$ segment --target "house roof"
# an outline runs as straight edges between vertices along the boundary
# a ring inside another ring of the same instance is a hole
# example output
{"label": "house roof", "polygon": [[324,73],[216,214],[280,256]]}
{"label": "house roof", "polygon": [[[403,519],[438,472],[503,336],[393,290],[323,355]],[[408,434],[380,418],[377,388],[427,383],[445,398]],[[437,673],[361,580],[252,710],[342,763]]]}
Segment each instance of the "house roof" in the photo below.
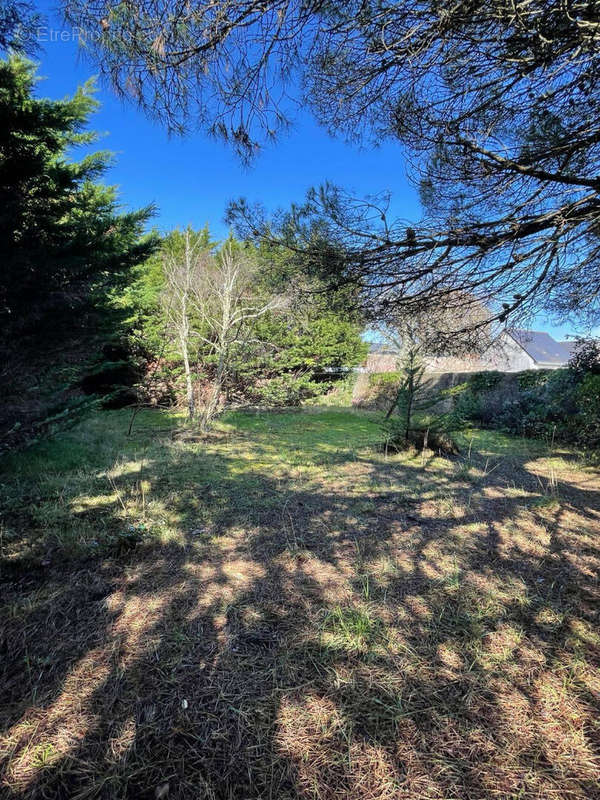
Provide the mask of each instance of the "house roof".
{"label": "house roof", "polygon": [[572,356],[575,348],[576,342],[577,341],[571,340],[568,340],[559,342],[568,352],[570,357]]}
{"label": "house roof", "polygon": [[570,350],[564,343],[555,341],[547,332],[532,331],[521,329],[510,329],[506,331],[538,364],[565,364],[569,359],[571,354]]}

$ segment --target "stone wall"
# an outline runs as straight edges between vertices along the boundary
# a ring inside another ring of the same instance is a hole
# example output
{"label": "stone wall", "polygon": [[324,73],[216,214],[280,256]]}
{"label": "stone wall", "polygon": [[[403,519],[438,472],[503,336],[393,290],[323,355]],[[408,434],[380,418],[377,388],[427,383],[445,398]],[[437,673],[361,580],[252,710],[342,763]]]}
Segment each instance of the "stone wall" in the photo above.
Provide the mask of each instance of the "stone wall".
{"label": "stone wall", "polygon": [[[397,387],[401,379],[401,374],[387,372],[379,374],[357,373],[357,377],[352,396],[352,403],[355,407],[373,410],[387,411],[393,401]],[[517,396],[519,392],[519,377],[521,373],[505,372],[492,390],[485,391],[486,401],[492,415],[496,408],[500,408],[505,400]],[[450,372],[429,372],[425,374],[425,382],[428,392],[434,394],[468,382],[474,375],[475,370]],[[436,410],[440,412],[451,410],[453,402],[451,397],[443,399]]]}

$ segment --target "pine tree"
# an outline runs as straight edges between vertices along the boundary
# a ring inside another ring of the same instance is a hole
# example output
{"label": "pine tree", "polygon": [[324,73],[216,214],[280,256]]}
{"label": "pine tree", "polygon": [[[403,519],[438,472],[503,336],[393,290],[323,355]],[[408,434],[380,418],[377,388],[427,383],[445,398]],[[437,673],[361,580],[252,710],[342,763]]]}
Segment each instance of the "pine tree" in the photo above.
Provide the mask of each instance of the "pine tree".
{"label": "pine tree", "polygon": [[386,415],[385,420],[389,421],[393,413],[397,411],[401,421],[404,440],[408,443],[410,434],[415,416],[429,410],[439,402],[439,393],[432,393],[428,383],[424,378],[425,368],[417,347],[409,347],[405,352],[402,362],[403,377],[399,385],[393,402]]}
{"label": "pine tree", "polygon": [[84,129],[97,104],[93,96],[94,86],[89,81],[70,98],[58,101],[34,97],[36,78],[33,63],[19,56],[12,56],[0,63],[0,182],[0,325],[5,333],[5,345],[24,347],[59,339],[61,335],[86,322],[86,312],[101,307],[110,288],[126,281],[131,267],[149,256],[156,245],[155,237],[143,237],[143,229],[152,212],[151,206],[129,213],[121,213],[114,187],[96,183],[111,164],[111,153],[101,152],[87,155],[79,161],[69,160],[67,149],[92,143],[97,135]]}

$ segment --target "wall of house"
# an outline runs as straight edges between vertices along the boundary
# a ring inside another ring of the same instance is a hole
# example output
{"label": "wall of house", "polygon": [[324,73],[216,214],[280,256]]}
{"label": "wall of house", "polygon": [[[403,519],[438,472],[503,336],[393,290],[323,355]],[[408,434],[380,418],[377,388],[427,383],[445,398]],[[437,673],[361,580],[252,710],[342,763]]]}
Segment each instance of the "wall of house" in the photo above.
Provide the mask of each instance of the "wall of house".
{"label": "wall of house", "polygon": [[495,370],[503,372],[517,372],[539,368],[533,358],[510,336],[503,331],[492,344],[485,353],[482,358],[485,364],[481,369],[491,370]]}

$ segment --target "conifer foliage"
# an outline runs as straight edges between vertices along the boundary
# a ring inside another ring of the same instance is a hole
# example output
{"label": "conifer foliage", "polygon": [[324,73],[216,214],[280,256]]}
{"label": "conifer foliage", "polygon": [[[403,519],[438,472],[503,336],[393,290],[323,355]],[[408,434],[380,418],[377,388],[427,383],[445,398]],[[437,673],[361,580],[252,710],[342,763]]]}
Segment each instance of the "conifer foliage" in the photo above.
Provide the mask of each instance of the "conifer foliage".
{"label": "conifer foliage", "polygon": [[97,183],[110,165],[112,155],[106,152],[88,153],[79,161],[72,161],[66,153],[73,147],[91,145],[97,136],[85,128],[97,104],[93,96],[93,85],[90,81],[69,98],[59,101],[34,97],[36,78],[34,65],[23,57],[11,56],[0,65],[0,184],[0,325],[5,333],[4,342],[13,351],[17,342],[19,348],[59,339],[78,326],[92,306],[101,307],[108,291],[126,280],[131,266],[145,259],[157,245],[153,236],[143,237],[144,227],[152,212],[152,207],[122,214],[114,188]]}

